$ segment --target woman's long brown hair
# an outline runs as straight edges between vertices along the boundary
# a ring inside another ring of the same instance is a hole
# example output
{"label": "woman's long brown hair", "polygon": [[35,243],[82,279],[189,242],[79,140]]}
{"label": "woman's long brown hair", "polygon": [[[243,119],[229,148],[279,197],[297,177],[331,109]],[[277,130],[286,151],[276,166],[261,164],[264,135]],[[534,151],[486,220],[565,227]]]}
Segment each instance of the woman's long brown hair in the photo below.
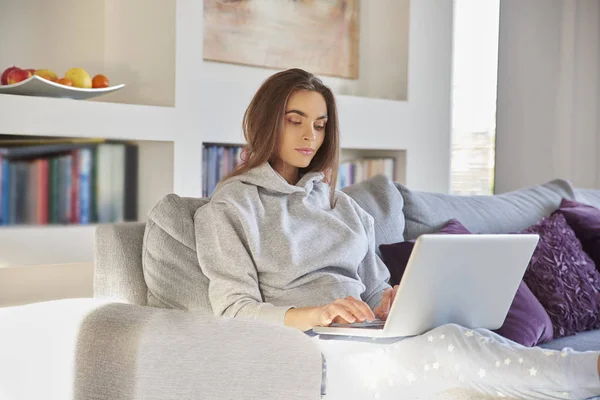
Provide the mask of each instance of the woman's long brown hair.
{"label": "woman's long brown hair", "polygon": [[275,74],[268,78],[260,87],[250,103],[244,115],[243,122],[243,132],[247,143],[244,150],[243,162],[227,179],[244,173],[268,161],[274,161],[278,156],[279,140],[283,127],[285,112],[289,97],[298,90],[314,91],[322,95],[326,103],[328,120],[325,127],[325,135],[323,143],[307,167],[300,170],[300,174],[311,172],[323,172],[330,186],[330,205],[332,209],[335,205],[334,196],[336,186],[339,157],[339,137],[337,108],[333,93],[321,80],[312,74],[300,69],[290,69]]}

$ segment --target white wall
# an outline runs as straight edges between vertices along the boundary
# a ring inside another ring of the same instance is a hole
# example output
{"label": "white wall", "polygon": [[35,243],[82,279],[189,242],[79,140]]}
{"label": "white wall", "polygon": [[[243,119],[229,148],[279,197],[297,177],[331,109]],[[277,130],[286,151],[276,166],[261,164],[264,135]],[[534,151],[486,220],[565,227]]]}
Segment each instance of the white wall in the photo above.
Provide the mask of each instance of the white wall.
{"label": "white wall", "polygon": [[600,88],[600,3],[596,0],[501,0],[500,8],[497,129],[496,160],[496,192],[502,192],[540,183],[559,177],[571,180],[578,187],[600,188],[600,127],[598,119]]}
{"label": "white wall", "polygon": [[[324,82],[339,94],[398,100],[407,100],[408,66],[407,58],[409,38],[410,0],[362,0],[359,7],[360,11],[359,26],[360,35],[359,46],[359,79],[347,79],[332,77],[323,77]],[[204,73],[211,75],[236,75],[241,80],[252,79],[265,79],[276,71],[272,69],[245,66],[222,63],[206,62],[203,68]]]}
{"label": "white wall", "polygon": [[120,102],[135,104],[149,104],[161,106],[174,106],[175,60],[175,11],[176,5],[175,1],[153,0],[104,0],[105,8],[105,30],[104,34],[105,44],[105,73],[114,83],[127,82],[128,90],[118,91],[112,94],[98,98],[98,100]]}
{"label": "white wall", "polygon": [[[61,78],[66,70],[73,67],[86,67],[91,74],[104,68],[104,0],[89,0],[85,2],[77,0],[64,0],[58,5],[53,2],[41,2],[37,0],[2,0],[0,16],[0,37],[3,38],[0,54],[0,72],[10,66],[15,65],[21,68],[44,69],[53,69]],[[63,29],[56,29],[57,21]],[[78,32],[74,36],[71,32]]]}

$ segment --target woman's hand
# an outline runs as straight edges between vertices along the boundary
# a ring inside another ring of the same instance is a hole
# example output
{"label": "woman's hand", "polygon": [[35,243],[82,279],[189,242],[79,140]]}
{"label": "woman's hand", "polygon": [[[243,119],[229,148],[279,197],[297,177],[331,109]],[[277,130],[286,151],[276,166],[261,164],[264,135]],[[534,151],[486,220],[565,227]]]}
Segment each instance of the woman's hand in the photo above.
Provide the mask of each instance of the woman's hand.
{"label": "woman's hand", "polygon": [[369,321],[373,321],[375,317],[374,313],[366,303],[351,296],[349,296],[343,299],[339,299],[329,304],[319,307],[319,310],[315,326],[327,326],[333,323],[349,323]]}
{"label": "woman's hand", "polygon": [[398,289],[398,285],[396,285],[392,288],[389,288],[385,290],[383,295],[381,304],[375,307],[373,311],[376,317],[381,320],[386,320],[395,297]]}
{"label": "woman's hand", "polygon": [[317,307],[295,308],[288,310],[285,316],[285,325],[297,328],[304,331],[312,328],[316,326],[328,326],[332,323],[344,323],[363,322],[367,320],[371,321],[375,319],[374,313],[366,303],[350,296],[345,298],[336,300],[332,303]]}

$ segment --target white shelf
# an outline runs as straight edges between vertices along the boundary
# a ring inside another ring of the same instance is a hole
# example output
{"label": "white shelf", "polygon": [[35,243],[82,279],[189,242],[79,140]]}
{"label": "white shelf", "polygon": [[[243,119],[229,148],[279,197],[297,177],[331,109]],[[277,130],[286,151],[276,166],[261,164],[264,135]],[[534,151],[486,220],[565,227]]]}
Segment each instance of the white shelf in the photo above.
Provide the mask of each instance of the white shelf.
{"label": "white shelf", "polygon": [[81,137],[97,137],[140,140],[168,140],[172,138],[171,134],[176,118],[176,110],[171,107],[148,106],[91,101],[0,94],[0,133],[5,134]]}
{"label": "white shelf", "polygon": [[69,298],[93,297],[93,263],[73,263],[69,264],[39,265],[25,267],[5,268],[0,268],[0,307],[6,307],[15,306],[37,302]]}
{"label": "white shelf", "polygon": [[94,262],[94,235],[97,224],[90,225],[78,225],[18,226],[0,226],[0,268],[21,267],[38,265],[61,264]]}

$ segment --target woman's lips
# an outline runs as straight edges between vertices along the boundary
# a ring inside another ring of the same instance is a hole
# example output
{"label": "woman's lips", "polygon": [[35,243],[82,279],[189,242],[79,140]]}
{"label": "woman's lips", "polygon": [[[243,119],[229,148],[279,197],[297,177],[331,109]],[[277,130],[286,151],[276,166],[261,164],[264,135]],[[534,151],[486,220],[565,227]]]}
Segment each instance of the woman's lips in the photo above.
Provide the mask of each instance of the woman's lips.
{"label": "woman's lips", "polygon": [[312,155],[314,152],[314,150],[309,148],[300,148],[295,150],[297,151],[304,155],[309,156],[307,155]]}

